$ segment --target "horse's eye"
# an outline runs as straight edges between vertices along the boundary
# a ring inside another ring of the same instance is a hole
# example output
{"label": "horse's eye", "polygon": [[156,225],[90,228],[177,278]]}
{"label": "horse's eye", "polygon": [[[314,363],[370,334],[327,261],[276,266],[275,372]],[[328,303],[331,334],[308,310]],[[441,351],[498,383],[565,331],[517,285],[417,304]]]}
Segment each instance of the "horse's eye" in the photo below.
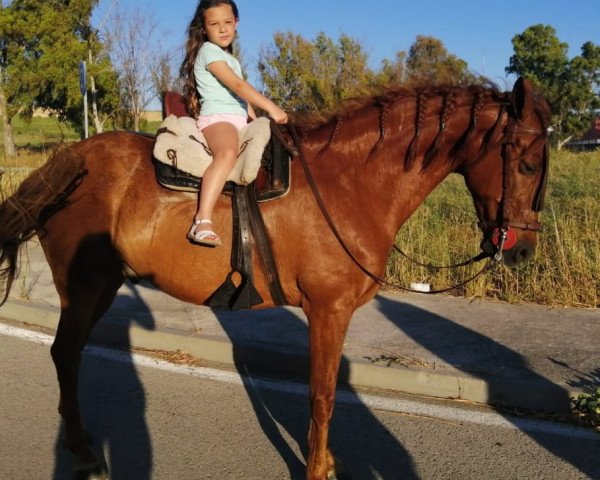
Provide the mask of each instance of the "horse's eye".
{"label": "horse's eye", "polygon": [[521,173],[525,175],[532,175],[537,171],[537,167],[536,166],[531,164],[524,161],[521,161],[519,168],[520,173]]}

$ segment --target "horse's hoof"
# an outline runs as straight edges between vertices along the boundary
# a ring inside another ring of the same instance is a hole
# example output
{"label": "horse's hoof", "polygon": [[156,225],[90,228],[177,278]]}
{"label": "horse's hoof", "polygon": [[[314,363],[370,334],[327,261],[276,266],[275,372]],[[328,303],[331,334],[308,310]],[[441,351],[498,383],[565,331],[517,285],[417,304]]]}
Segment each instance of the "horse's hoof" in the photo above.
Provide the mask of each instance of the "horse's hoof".
{"label": "horse's hoof", "polygon": [[86,447],[84,451],[80,452],[73,468],[77,479],[86,480],[109,480],[110,476],[106,464],[101,461]]}
{"label": "horse's hoof", "polygon": [[345,470],[343,465],[341,461],[337,457],[333,456],[333,467],[328,473],[327,480],[353,480],[350,474]]}
{"label": "horse's hoof", "polygon": [[75,469],[75,477],[79,480],[109,480],[110,476],[107,468],[98,462],[97,464],[85,466],[81,464],[76,465]]}
{"label": "horse's hoof", "polygon": [[90,475],[89,475],[87,480],[109,480],[109,476],[108,472],[104,472],[99,474],[93,473]]}

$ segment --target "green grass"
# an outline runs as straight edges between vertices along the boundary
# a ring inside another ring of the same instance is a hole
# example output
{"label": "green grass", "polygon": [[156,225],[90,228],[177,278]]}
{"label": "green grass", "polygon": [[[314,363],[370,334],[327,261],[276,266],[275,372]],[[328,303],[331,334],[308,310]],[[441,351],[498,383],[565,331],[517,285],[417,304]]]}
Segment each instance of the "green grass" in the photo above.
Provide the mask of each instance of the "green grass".
{"label": "green grass", "polygon": [[[16,147],[22,151],[33,152],[45,151],[63,140],[67,142],[80,140],[81,136],[72,126],[59,120],[54,117],[35,117],[29,120],[17,115],[13,120],[12,124]],[[142,120],[140,126],[141,132],[155,134],[162,121],[146,121]],[[0,152],[4,158],[4,143],[3,136],[0,134]]]}
{"label": "green grass", "polygon": [[18,116],[13,119],[12,126],[18,157],[11,160],[6,159],[5,154],[3,135],[0,135],[0,167],[17,168],[35,168],[43,163],[56,146],[63,141],[70,142],[79,140],[80,136],[73,128],[66,124],[59,122],[55,117],[36,117],[28,120]]}
{"label": "green grass", "polygon": [[[555,306],[600,307],[600,189],[596,188],[600,181],[600,151],[589,153],[562,152],[552,152],[545,210],[540,217],[545,229],[539,236],[538,246],[535,259],[512,270],[498,265],[490,272],[453,293],[468,297],[491,298],[512,302],[531,302]],[[478,253],[481,234],[478,229],[471,198],[460,175],[452,175],[442,183],[415,213],[398,234],[397,240],[402,249],[419,260],[439,264],[455,263]],[[78,140],[77,132],[51,118],[36,118],[29,124],[18,118],[14,126],[19,155],[17,161],[7,162],[0,151],[0,167],[16,167],[35,168],[43,163],[51,151],[51,147],[64,138],[68,141]],[[407,286],[412,282],[428,282],[435,289],[458,283],[475,274],[481,266],[434,272],[414,264],[396,254],[392,254],[388,263],[388,276],[390,280]],[[26,173],[18,169],[3,176],[0,183],[5,193],[9,193],[22,179]],[[154,133],[160,122],[148,122],[142,127],[145,132]]]}
{"label": "green grass", "polygon": [[597,387],[596,389],[588,393],[584,393],[572,401],[572,409],[576,423],[591,427],[600,432],[600,387]]}
{"label": "green grass", "polygon": [[[75,130],[67,124],[60,122],[55,117],[49,117],[45,118],[39,117],[34,117],[30,121],[18,116],[13,119],[12,126],[16,144],[18,148],[23,149],[39,151],[44,149],[47,145],[59,142],[63,139],[67,141],[79,140],[80,136]],[[0,148],[4,149],[3,139],[0,135]]]}
{"label": "green grass", "polygon": [[152,134],[156,134],[156,133],[162,122],[163,121],[147,121],[142,124],[142,126],[141,130],[146,133]]}

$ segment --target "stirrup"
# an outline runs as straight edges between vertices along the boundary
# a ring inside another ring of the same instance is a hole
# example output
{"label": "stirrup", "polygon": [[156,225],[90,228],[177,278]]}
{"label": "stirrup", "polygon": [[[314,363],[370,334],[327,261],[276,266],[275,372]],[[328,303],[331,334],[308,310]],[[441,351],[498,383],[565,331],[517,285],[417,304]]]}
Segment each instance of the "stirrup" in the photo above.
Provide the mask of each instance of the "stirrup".
{"label": "stirrup", "polygon": [[203,224],[208,224],[212,225],[212,221],[208,219],[194,219],[191,227],[186,237],[193,242],[198,244],[215,247],[217,246],[221,246],[222,242],[220,238],[213,230],[209,229],[201,230],[197,231],[196,229],[198,225]]}

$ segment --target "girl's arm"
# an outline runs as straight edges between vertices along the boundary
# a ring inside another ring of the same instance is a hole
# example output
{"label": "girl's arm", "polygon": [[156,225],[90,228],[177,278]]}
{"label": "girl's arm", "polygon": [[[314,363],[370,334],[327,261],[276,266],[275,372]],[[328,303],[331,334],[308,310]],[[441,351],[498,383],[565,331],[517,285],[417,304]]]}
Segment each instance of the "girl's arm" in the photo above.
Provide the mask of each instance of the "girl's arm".
{"label": "girl's arm", "polygon": [[253,86],[235,74],[225,61],[213,61],[206,67],[214,76],[237,95],[248,102],[248,103],[264,110],[278,123],[287,123],[287,113],[269,99],[256,90]]}

